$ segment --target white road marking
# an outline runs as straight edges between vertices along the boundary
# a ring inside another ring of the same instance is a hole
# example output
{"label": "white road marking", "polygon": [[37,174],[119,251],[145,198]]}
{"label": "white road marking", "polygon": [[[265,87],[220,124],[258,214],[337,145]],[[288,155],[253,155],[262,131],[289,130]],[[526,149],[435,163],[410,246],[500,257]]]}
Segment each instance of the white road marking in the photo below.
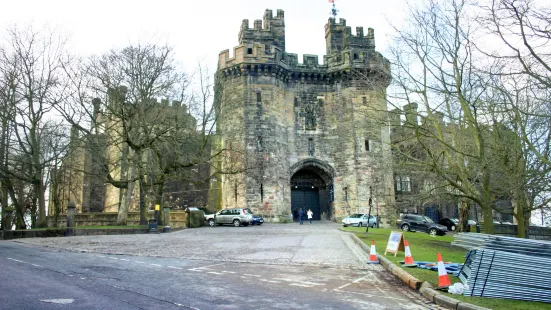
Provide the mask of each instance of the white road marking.
{"label": "white road marking", "polygon": [[183,268],[171,266],[166,267],[168,268],[177,269],[179,270],[182,270]]}
{"label": "white road marking", "polygon": [[223,271],[221,272],[226,273],[234,274],[237,272],[229,271]]}
{"label": "white road marking", "polygon": [[87,278],[82,277],[79,279],[85,280]]}
{"label": "white road marking", "polygon": [[225,263],[218,263],[220,264],[207,265],[207,266],[198,267],[190,269],[187,270],[196,271],[196,269],[206,269],[213,266],[216,266],[224,264]]}
{"label": "white road marking", "polygon": [[207,273],[220,275],[223,273],[213,272],[209,272]]}
{"label": "white road marking", "polygon": [[272,283],[281,283],[279,281],[275,281],[264,279],[260,279],[260,281]]}
{"label": "white road marking", "polygon": [[243,274],[246,276],[259,277],[261,276],[259,275],[247,274]]}
{"label": "white road marking", "polygon": [[69,277],[73,277],[73,275],[68,275]]}
{"label": "white road marking", "polygon": [[144,264],[146,262],[139,261],[135,261],[135,262],[140,264]]}
{"label": "white road marking", "polygon": [[35,264],[30,264],[33,266],[38,267],[42,267],[42,266]]}
{"label": "white road marking", "polygon": [[181,304],[177,303],[174,303],[174,305],[181,307],[186,307],[190,309],[196,310],[200,310],[199,308],[195,308],[195,307],[188,306]]}
{"label": "white road marking", "polygon": [[202,272],[204,271],[202,270],[192,269],[188,269],[189,271]]}
{"label": "white road marking", "polygon": [[74,299],[41,299],[40,301],[49,303],[62,304],[70,304],[74,302]]}
{"label": "white road marking", "polygon": [[357,279],[352,282],[353,283],[357,283],[363,280],[368,277],[372,277],[373,275],[371,274],[369,274],[365,276]]}
{"label": "white road marking", "polygon": [[18,262],[25,263],[23,261],[11,258],[7,258],[7,259]]}
{"label": "white road marking", "polygon": [[113,257],[109,257],[109,258],[114,260],[118,260],[118,258]]}
{"label": "white road marking", "polygon": [[311,287],[311,285],[307,285],[298,283],[291,283],[288,285],[293,286],[307,287]]}
{"label": "white road marking", "polygon": [[119,259],[122,261],[130,261],[127,259],[121,259],[123,258]]}
{"label": "white road marking", "polygon": [[353,283],[348,283],[339,287],[338,288],[339,290],[348,286],[352,284]]}
{"label": "white road marking", "polygon": [[297,281],[296,279],[280,278],[273,278],[273,280],[280,280],[288,282],[298,283],[304,285],[315,286],[319,286],[324,285],[326,284],[320,283],[311,282],[305,281]]}
{"label": "white road marking", "polygon": [[159,264],[151,264],[149,265],[161,267],[163,266]]}

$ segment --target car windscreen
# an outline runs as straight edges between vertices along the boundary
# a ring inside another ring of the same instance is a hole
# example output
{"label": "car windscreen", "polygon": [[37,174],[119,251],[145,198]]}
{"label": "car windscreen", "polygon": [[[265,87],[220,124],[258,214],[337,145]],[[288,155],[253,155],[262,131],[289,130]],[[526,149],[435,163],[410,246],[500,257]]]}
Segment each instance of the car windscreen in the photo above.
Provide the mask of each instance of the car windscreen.
{"label": "car windscreen", "polygon": [[362,214],[352,214],[354,215],[350,215],[349,218],[360,218],[364,215]]}
{"label": "car windscreen", "polygon": [[242,209],[244,210],[244,214],[251,214],[252,216],[253,212],[248,208],[246,209]]}
{"label": "car windscreen", "polygon": [[426,216],[423,216],[424,219],[429,223],[434,223],[432,219]]}

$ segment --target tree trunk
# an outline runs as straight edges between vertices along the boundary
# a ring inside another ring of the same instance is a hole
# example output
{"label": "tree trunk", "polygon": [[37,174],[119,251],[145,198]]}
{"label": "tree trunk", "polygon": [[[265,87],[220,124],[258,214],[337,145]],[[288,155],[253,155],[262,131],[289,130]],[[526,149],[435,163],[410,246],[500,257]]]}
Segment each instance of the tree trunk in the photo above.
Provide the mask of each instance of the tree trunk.
{"label": "tree trunk", "polygon": [[46,211],[45,193],[44,184],[42,178],[42,172],[38,171],[36,175],[38,184],[36,186],[36,193],[38,200],[38,213],[37,228],[44,228],[48,226],[47,224]]}
{"label": "tree trunk", "polygon": [[524,215],[523,209],[520,203],[517,210],[514,214],[515,217],[517,221],[517,237],[522,238],[526,238],[525,220]]}
{"label": "tree trunk", "polygon": [[144,191],[145,182],[142,168],[140,166],[139,168],[139,194],[140,216],[140,225],[146,225],[148,224],[147,215],[147,207],[145,203],[145,189]]}
{"label": "tree trunk", "polygon": [[[117,221],[117,225],[127,225],[128,217],[128,212],[130,204],[132,200],[134,185],[135,182],[129,182],[124,195],[122,205],[121,203],[121,208],[119,209]],[[134,178],[135,172],[135,168],[136,167],[132,166],[130,168],[128,180],[132,180]],[[141,192],[140,191],[140,196],[141,196]]]}
{"label": "tree trunk", "polygon": [[457,228],[458,232],[469,232],[469,230],[467,230],[468,224],[469,213],[470,207],[466,200],[462,200],[460,201],[459,214],[459,221],[458,226]]}
{"label": "tree trunk", "polygon": [[159,207],[159,211],[157,213],[157,221],[159,226],[164,225],[163,220],[164,220],[163,213],[163,199],[164,181],[164,177],[160,177],[161,181],[160,179],[155,187],[155,196],[156,194],[155,200],[155,204],[160,206]]}

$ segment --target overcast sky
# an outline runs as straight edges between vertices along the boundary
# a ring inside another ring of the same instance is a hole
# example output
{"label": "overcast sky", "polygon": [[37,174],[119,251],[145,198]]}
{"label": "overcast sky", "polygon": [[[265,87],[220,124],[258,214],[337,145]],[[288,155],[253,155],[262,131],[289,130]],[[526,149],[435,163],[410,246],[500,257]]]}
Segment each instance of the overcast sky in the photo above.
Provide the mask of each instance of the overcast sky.
{"label": "overcast sky", "polygon": [[[177,1],[161,0],[101,0],[89,1],[67,0],[20,0],[3,2],[0,11],[0,28],[4,29],[15,24],[24,26],[32,23],[36,27],[50,26],[70,34],[70,47],[72,51],[83,55],[100,54],[114,47],[122,47],[130,43],[140,42],[167,43],[175,48],[177,58],[191,71],[199,59],[203,60],[212,72],[215,70],[217,58],[220,51],[227,49],[232,50],[237,44],[239,28],[243,19],[249,19],[251,28],[255,19],[262,19],[265,9],[272,9],[275,17],[276,9],[283,9],[285,13],[287,51],[299,54],[314,54],[323,55],[325,51],[324,26],[330,16],[331,4],[326,0],[203,0],[196,1],[186,0]],[[345,18],[355,33],[355,27],[363,25],[365,34],[368,27],[374,28],[377,48],[383,54],[388,42],[388,35],[392,33],[389,22],[398,23],[403,20],[405,8],[405,0],[370,1],[362,0],[336,0],[337,7],[340,11],[337,18]]]}

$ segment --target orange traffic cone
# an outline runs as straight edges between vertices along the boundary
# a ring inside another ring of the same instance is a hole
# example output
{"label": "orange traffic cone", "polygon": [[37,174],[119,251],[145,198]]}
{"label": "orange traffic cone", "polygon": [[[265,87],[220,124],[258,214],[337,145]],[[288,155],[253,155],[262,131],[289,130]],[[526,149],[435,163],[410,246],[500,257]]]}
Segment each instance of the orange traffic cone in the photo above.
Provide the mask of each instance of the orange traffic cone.
{"label": "orange traffic cone", "polygon": [[377,259],[377,257],[375,245],[375,241],[373,239],[372,242],[370,249],[370,254],[368,263],[371,264],[378,264],[379,262]]}
{"label": "orange traffic cone", "polygon": [[437,255],[438,273],[439,278],[438,285],[438,289],[443,289],[448,288],[451,284],[450,280],[445,268],[441,255],[438,251]]}
{"label": "orange traffic cone", "polygon": [[407,267],[417,267],[417,264],[415,264],[414,259],[413,261],[412,255],[410,250],[408,241],[406,240],[404,240],[405,250],[405,255],[404,266]]}

